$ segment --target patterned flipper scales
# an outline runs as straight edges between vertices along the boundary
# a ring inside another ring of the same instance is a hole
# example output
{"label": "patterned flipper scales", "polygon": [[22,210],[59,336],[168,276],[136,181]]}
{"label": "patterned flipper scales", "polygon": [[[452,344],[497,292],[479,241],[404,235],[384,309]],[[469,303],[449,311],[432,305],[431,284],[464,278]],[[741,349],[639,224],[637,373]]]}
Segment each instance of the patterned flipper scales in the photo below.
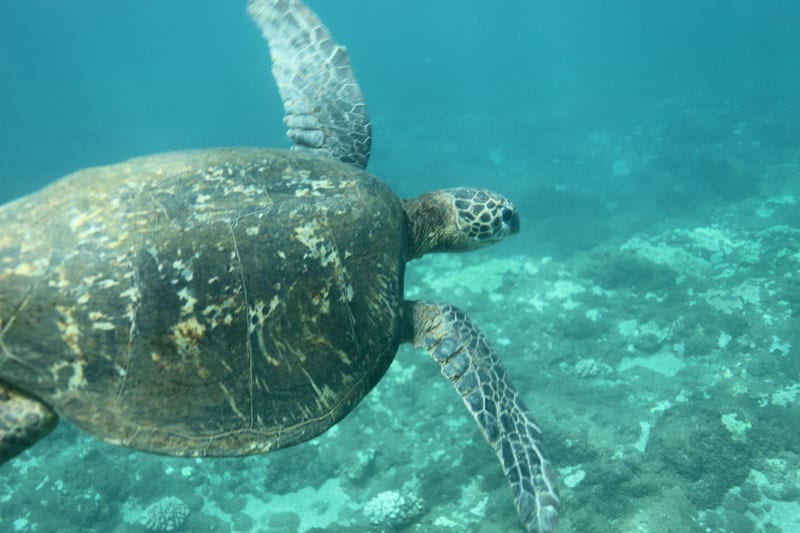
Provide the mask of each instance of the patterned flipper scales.
{"label": "patterned flipper scales", "polygon": [[7,384],[0,382],[0,465],[23,451],[52,431],[58,423],[58,417],[47,405],[23,392]]}
{"label": "patterned flipper scales", "polygon": [[506,373],[499,358],[482,333],[464,312],[450,305],[424,302],[409,302],[415,346],[427,349],[433,359],[439,363],[443,375],[450,380],[477,422],[485,438],[494,449],[510,484],[519,517],[526,530],[543,533],[555,531],[557,527],[559,498],[555,473],[542,448],[540,430]]}
{"label": "patterned flipper scales", "polygon": [[249,15],[262,32],[269,45],[272,58],[273,74],[278,86],[286,114],[284,120],[288,128],[287,134],[297,149],[309,150],[330,156],[365,169],[369,158],[371,143],[371,126],[363,97],[352,70],[346,49],[335,42],[327,29],[312,11],[297,0],[251,0],[248,9]]}

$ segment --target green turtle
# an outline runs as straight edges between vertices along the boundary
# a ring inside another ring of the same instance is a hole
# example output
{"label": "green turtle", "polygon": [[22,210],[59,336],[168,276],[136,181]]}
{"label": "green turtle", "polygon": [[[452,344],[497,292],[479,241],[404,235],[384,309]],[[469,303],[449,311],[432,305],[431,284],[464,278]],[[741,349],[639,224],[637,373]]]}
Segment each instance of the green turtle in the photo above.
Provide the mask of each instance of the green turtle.
{"label": "green turtle", "polygon": [[370,152],[372,128],[346,53],[312,12],[297,0],[251,0],[248,12],[268,42],[294,150],[220,148],[152,155],[114,165],[82,170],[0,208],[0,440],[0,462],[5,462],[46,435],[62,416],[101,440],[135,449],[177,456],[234,456],[262,453],[310,440],[341,420],[381,379],[404,341],[426,348],[461,397],[495,451],[509,481],[521,521],[528,531],[555,531],[559,500],[555,472],[541,449],[541,433],[485,336],[463,311],[446,304],[403,299],[405,262],[428,253],[473,250],[496,242],[520,230],[518,209],[504,196],[479,188],[454,188],[403,201],[365,169]]}

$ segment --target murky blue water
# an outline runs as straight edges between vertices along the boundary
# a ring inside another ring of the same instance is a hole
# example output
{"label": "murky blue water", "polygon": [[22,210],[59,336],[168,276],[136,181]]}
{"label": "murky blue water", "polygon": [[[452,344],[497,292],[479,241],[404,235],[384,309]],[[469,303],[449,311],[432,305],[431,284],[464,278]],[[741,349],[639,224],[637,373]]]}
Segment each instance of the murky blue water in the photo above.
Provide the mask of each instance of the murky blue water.
{"label": "murky blue water", "polygon": [[[800,321],[800,4],[789,1],[512,1],[372,2],[361,0],[309,1],[338,41],[347,46],[373,120],[373,152],[369,168],[403,196],[463,184],[491,187],[513,197],[524,215],[521,235],[481,254],[426,259],[409,267],[408,291],[414,296],[450,300],[467,309],[494,340],[513,377],[546,431],[548,448],[563,480],[563,531],[800,530],[800,449],[790,427],[800,427]],[[0,470],[0,530],[135,530],[143,508],[165,496],[180,497],[191,510],[185,530],[294,531],[318,527],[348,531],[374,527],[361,510],[384,490],[414,492],[424,503],[424,512],[402,526],[419,531],[513,531],[517,524],[507,487],[494,457],[427,355],[404,349],[384,381],[339,427],[316,442],[267,457],[194,463],[132,453],[86,438],[64,424],[54,435]],[[71,171],[156,152],[215,146],[288,146],[266,46],[245,13],[245,1],[93,2],[78,0],[9,0],[0,19],[0,203],[34,191]]]}

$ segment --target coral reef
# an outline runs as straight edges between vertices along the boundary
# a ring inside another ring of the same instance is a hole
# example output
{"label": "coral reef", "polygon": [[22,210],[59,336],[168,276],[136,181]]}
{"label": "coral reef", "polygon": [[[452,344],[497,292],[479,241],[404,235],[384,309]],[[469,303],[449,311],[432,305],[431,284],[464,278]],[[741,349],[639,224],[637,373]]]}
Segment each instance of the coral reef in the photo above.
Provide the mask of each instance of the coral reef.
{"label": "coral reef", "polygon": [[177,497],[169,496],[161,499],[150,505],[144,510],[141,523],[149,530],[154,531],[172,531],[177,529],[182,526],[189,513],[189,509],[185,503]]}
{"label": "coral reef", "polygon": [[373,525],[395,528],[408,525],[423,514],[423,502],[414,492],[406,492],[402,494],[396,491],[386,491],[380,493],[369,501],[364,508],[364,514]]}

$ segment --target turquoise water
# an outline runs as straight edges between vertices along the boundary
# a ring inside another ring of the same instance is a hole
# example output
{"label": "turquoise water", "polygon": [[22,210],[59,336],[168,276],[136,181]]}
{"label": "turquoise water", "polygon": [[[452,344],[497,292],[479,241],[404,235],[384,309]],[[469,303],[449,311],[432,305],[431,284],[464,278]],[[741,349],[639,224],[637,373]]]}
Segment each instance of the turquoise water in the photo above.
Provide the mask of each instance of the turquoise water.
{"label": "turquoise water", "polygon": [[[468,184],[491,187],[512,197],[524,215],[522,234],[491,249],[463,256],[433,256],[410,264],[406,295],[448,301],[467,309],[493,342],[546,434],[547,449],[562,481],[562,531],[800,531],[800,358],[800,5],[794,2],[722,1],[503,2],[501,10],[483,2],[381,2],[331,0],[308,3],[347,48],[374,121],[374,148],[369,168],[405,197],[440,187]],[[257,458],[194,461],[157,457],[106,445],[62,423],[54,434],[0,469],[0,531],[144,531],[144,509],[166,497],[179,498],[188,510],[183,531],[308,531],[312,530],[515,531],[519,527],[505,480],[494,457],[456,396],[427,355],[404,346],[383,382],[341,424],[311,443]],[[224,145],[288,146],[264,42],[245,14],[245,1],[102,2],[10,0],[0,20],[0,202],[22,196],[74,170],[155,152]],[[420,501],[406,522],[372,524],[364,510],[385,490]]]}

